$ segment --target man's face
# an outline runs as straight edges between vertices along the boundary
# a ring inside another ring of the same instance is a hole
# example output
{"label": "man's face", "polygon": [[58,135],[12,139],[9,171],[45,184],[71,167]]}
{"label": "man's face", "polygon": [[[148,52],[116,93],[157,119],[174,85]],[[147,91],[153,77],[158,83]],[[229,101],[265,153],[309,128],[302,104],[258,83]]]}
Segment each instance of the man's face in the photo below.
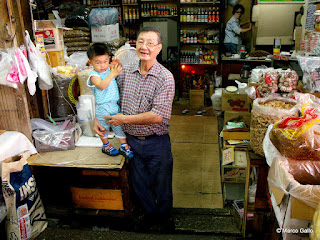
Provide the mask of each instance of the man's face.
{"label": "man's face", "polygon": [[136,47],[137,54],[140,60],[144,61],[155,60],[162,48],[162,44],[160,43],[159,45],[158,41],[158,37],[157,33],[153,32],[141,32],[137,38]]}

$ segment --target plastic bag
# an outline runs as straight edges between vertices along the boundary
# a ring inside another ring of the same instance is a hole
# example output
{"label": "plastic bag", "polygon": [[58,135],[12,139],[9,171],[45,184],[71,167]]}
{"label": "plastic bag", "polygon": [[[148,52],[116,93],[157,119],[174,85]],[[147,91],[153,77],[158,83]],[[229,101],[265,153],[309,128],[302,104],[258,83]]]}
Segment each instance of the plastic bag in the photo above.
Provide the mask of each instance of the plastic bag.
{"label": "plastic bag", "polygon": [[73,27],[88,27],[88,18],[90,11],[90,9],[84,6],[81,6],[78,8],[70,14],[67,17],[65,21],[65,26],[68,27],[72,28]]}
{"label": "plastic bag", "polygon": [[283,191],[286,195],[290,194],[292,196],[313,208],[317,207],[320,201],[320,187],[316,185],[304,185],[295,180],[293,176],[288,172],[283,162],[284,157],[280,157],[275,159],[269,169],[267,178],[269,186],[273,186],[278,188]]}
{"label": "plastic bag", "polygon": [[289,117],[275,123],[271,132],[270,133],[270,138],[272,142],[282,155],[296,160],[320,160],[320,125],[318,125],[320,122],[320,115],[316,108],[309,107],[306,103],[302,109],[302,117]]}
{"label": "plastic bag", "polygon": [[298,89],[298,83],[299,77],[296,72],[295,70],[288,69],[283,72],[282,73],[280,77],[278,86],[280,91],[285,92],[291,92]]}
{"label": "plastic bag", "polygon": [[303,82],[304,88],[308,89],[310,93],[316,92],[320,92],[320,67],[319,69],[320,63],[320,57],[309,57],[297,56],[297,59],[299,63],[300,67],[303,72]]}
{"label": "plastic bag", "polygon": [[46,151],[61,150],[67,150],[74,149],[74,141],[75,119],[72,117],[68,117],[67,119],[60,121],[62,119],[56,119],[57,124],[55,126],[53,123],[40,119],[31,119],[31,124],[33,131],[34,129],[32,136],[35,137],[37,150],[40,152]]}
{"label": "plastic bag", "polygon": [[39,82],[39,88],[42,90],[48,90],[52,88],[53,86],[52,78],[51,73],[51,68],[43,57],[39,51],[35,46],[31,40],[28,32],[27,30],[25,31],[26,35],[26,42],[30,65],[32,70],[38,74]]}
{"label": "plastic bag", "polygon": [[278,90],[278,82],[279,76],[278,72],[274,69],[270,69],[266,71],[265,74],[260,76],[259,85],[257,89],[259,92],[261,96],[265,97],[269,95],[270,94],[276,93]]}
{"label": "plastic bag", "polygon": [[67,64],[68,65],[72,66],[76,66],[78,69],[82,69],[86,67],[87,64],[89,59],[88,60],[87,53],[85,52],[76,52],[72,54],[71,54],[68,59]]}
{"label": "plastic bag", "polygon": [[293,159],[283,158],[282,160],[285,166],[289,173],[293,175],[294,179],[300,183],[301,184],[305,184],[320,185],[320,161],[308,160],[302,161]]}
{"label": "plastic bag", "polygon": [[255,153],[261,156],[264,156],[263,145],[263,140],[265,136],[267,129],[269,125],[274,123],[279,120],[285,118],[289,116],[293,116],[298,117],[298,109],[296,106],[296,100],[278,97],[271,96],[267,98],[258,98],[254,100],[253,104],[251,121],[250,128],[250,142],[251,146]]}
{"label": "plastic bag", "polygon": [[89,15],[89,27],[92,28],[92,27],[96,28],[100,27],[104,25],[116,24],[118,20],[119,13],[117,9],[115,8],[96,8],[92,9]]}
{"label": "plastic bag", "polygon": [[222,95],[222,90],[224,89],[220,88],[219,88],[215,89],[215,90],[214,94],[212,94],[211,98],[213,109],[217,111],[221,111]]}
{"label": "plastic bag", "polygon": [[92,67],[88,67],[88,68],[83,69],[77,73],[78,77],[78,79],[80,86],[80,94],[83,95],[94,95],[92,91],[88,85],[87,86],[87,81],[90,74],[90,70],[91,72],[93,68]]}
{"label": "plastic bag", "polygon": [[77,118],[81,128],[83,135],[91,137],[95,136],[95,132],[93,130],[94,113],[95,107],[95,100],[93,95],[81,95],[78,102],[76,106],[77,108]]}
{"label": "plastic bag", "polygon": [[9,74],[10,67],[10,63],[12,60],[12,58],[10,54],[5,50],[1,50],[0,53],[1,57],[0,64],[0,84],[3,85],[10,87],[16,88],[19,86],[15,83],[12,83],[7,81],[6,79],[8,72]]}
{"label": "plastic bag", "polygon": [[51,132],[56,132],[65,130],[66,126],[71,123],[69,122],[71,121],[65,120],[63,124],[55,125],[54,124],[43,119],[38,118],[34,118],[30,120],[31,125],[32,129],[33,130],[42,129],[40,130],[45,130]]}
{"label": "plastic bag", "polygon": [[313,231],[310,234],[310,240],[320,240],[320,203],[319,203],[313,217],[312,223],[311,227]]}

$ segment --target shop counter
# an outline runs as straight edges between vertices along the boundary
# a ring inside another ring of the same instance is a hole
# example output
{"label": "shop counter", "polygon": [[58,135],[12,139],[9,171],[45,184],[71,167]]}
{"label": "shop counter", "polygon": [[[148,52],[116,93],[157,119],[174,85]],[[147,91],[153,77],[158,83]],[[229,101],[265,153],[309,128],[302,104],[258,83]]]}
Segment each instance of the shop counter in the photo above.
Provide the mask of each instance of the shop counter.
{"label": "shop counter", "polygon": [[[29,158],[28,162],[34,174],[41,197],[45,207],[52,209],[68,209],[64,214],[79,212],[98,213],[99,211],[104,213],[113,212],[114,216],[116,211],[118,216],[126,216],[130,214],[130,203],[128,173],[128,161],[121,155],[113,157],[107,155],[101,152],[101,148],[93,147],[77,147],[73,150],[46,152],[36,154]],[[117,149],[117,143],[110,141],[114,145]]]}
{"label": "shop counter", "polygon": [[234,58],[224,56],[222,59],[222,87],[225,87],[229,85],[237,85],[232,81],[228,81],[228,78],[229,74],[239,74],[241,69],[242,69],[243,65],[250,65],[251,69],[256,68],[254,67],[264,65],[268,67],[269,67],[273,66],[273,62],[270,58],[270,60],[249,59]]}

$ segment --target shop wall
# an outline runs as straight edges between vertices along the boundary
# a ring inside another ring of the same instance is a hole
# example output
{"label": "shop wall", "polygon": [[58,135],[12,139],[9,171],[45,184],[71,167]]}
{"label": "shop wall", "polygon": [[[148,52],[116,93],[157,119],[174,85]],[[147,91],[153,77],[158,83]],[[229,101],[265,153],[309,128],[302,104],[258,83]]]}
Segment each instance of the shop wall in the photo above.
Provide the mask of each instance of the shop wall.
{"label": "shop wall", "polygon": [[[29,92],[27,93],[24,85],[20,85],[17,89],[0,85],[0,129],[18,131],[24,134],[31,140],[31,131],[29,107],[31,103],[28,99]],[[23,3],[24,9],[23,11],[20,0],[8,0],[6,1],[0,1],[0,15],[1,13],[0,24],[1,30],[5,32],[0,36],[0,47],[3,48],[17,47],[24,44],[24,21],[23,15],[24,13],[27,20],[28,10]]]}

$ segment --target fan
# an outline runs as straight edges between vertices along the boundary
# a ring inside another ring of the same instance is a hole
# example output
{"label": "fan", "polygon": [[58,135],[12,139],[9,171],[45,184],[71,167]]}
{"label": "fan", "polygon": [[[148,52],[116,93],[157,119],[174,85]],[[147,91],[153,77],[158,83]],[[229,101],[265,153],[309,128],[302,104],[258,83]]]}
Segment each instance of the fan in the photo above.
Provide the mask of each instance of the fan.
{"label": "fan", "polygon": [[139,59],[137,55],[136,50],[135,48],[130,46],[130,44],[127,44],[126,42],[126,44],[117,50],[115,54],[115,58],[118,58],[120,61],[122,65],[130,64],[131,63],[135,63],[139,61]]}

